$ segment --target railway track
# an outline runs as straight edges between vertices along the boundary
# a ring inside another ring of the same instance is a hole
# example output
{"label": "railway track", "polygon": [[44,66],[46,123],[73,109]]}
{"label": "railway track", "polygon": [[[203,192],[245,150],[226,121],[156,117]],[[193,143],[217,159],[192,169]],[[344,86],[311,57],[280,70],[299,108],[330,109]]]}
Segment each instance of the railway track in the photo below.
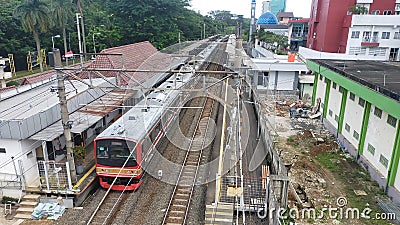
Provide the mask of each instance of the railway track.
{"label": "railway track", "polygon": [[[168,204],[168,208],[164,215],[163,224],[186,224],[187,218],[192,218],[188,215],[191,201],[196,195],[194,191],[195,189],[196,179],[198,175],[198,169],[201,163],[205,141],[209,127],[208,126],[213,113],[214,100],[210,98],[201,97],[200,102],[204,102],[202,109],[195,113],[194,118],[189,116],[186,120],[198,119],[195,128],[190,129],[188,136],[192,137],[189,150],[187,150],[183,165],[172,193],[167,194],[165,199]],[[87,224],[116,224],[123,221],[123,223],[137,224],[138,221],[149,222],[150,218],[142,214],[139,218],[132,215],[137,210],[145,213],[141,209],[148,209],[146,212],[152,211],[151,206],[153,204],[145,201],[135,201],[134,208],[129,203],[129,193],[113,192],[109,192],[108,194],[104,193],[103,199]],[[198,76],[188,83],[187,86],[196,87],[203,87],[205,80]],[[220,70],[221,65],[205,63],[204,67],[210,70]],[[208,90],[209,91],[220,88],[217,84]],[[158,197],[161,190],[165,191],[165,188],[155,192]],[[174,153],[180,150],[175,148]],[[145,192],[151,196],[153,192],[149,193]],[[145,198],[141,195],[140,199]],[[160,214],[160,219],[163,218]],[[215,74],[211,74],[213,77]],[[169,199],[167,196],[171,196]],[[128,214],[123,214],[128,212]],[[192,122],[187,123],[191,124]]]}
{"label": "railway track", "polygon": [[207,98],[204,103],[201,115],[199,118],[187,152],[173,192],[166,211],[162,224],[186,224],[186,221],[190,207],[191,200],[196,182],[197,175],[201,160],[206,138],[209,131],[209,124],[214,104],[214,100],[210,98]]}
{"label": "railway track", "polygon": [[103,202],[100,203],[98,208],[92,216],[92,217],[88,222],[87,224],[96,225],[108,225],[112,224],[115,219],[117,213],[125,203],[131,193],[132,192],[117,192],[112,191],[108,192],[104,190],[101,190],[99,194],[104,195]]}

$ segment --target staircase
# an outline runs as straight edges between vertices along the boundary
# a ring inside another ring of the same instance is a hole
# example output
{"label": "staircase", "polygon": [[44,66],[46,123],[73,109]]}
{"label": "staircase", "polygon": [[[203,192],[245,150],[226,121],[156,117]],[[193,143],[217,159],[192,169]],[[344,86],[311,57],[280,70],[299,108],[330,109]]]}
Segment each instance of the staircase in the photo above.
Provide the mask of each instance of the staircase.
{"label": "staircase", "polygon": [[28,194],[23,197],[21,203],[20,201],[20,206],[16,211],[17,213],[15,217],[13,218],[22,219],[31,219],[31,215],[34,209],[38,204],[40,200],[40,195],[34,194]]}

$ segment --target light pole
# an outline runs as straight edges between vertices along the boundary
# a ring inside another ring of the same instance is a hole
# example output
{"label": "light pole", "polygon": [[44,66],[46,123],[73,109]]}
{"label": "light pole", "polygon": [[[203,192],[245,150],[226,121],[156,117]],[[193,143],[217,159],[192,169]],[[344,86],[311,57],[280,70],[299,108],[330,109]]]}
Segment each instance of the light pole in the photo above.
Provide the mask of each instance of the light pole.
{"label": "light pole", "polygon": [[82,17],[80,13],[76,13],[77,28],[78,36],[79,51],[81,64],[83,64],[83,52],[81,40],[80,27],[80,22],[79,22]]}
{"label": "light pole", "polygon": [[100,33],[94,33],[92,34],[93,44],[94,54],[98,53],[96,51],[95,39],[95,35],[100,35]]}
{"label": "light pole", "polygon": [[54,35],[56,36],[52,36],[52,49],[56,48],[55,47],[54,40],[54,38],[59,38],[62,36],[58,35]]}

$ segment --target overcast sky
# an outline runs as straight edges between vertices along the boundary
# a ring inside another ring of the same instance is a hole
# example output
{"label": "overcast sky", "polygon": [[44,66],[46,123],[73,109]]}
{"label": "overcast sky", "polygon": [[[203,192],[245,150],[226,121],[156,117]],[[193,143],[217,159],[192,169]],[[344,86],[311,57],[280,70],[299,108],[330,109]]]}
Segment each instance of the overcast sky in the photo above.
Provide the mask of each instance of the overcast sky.
{"label": "overcast sky", "polygon": [[[192,8],[196,11],[200,11],[201,14],[206,15],[209,11],[216,10],[224,10],[229,11],[233,14],[242,15],[246,18],[250,18],[251,4],[251,0],[191,0]],[[287,5],[286,12],[293,12],[295,17],[300,17],[309,18],[311,5],[311,0],[287,0]],[[262,3],[265,0],[256,0],[256,19],[261,15]]]}

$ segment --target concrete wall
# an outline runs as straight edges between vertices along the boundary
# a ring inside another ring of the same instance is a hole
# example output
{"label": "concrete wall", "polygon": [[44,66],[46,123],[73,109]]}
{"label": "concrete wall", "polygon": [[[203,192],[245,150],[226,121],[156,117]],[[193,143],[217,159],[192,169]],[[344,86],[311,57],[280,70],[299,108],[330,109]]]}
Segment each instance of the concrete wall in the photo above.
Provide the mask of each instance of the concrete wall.
{"label": "concrete wall", "polygon": [[[38,171],[36,157],[36,148],[41,146],[41,141],[24,140],[0,139],[0,148],[5,148],[7,153],[0,153],[0,165],[3,165],[0,168],[0,173],[5,174],[11,174],[15,175],[15,171],[13,163],[10,157],[14,157],[15,167],[16,165],[17,174],[19,175],[23,174],[26,181],[28,185],[33,182],[38,178]],[[23,170],[22,172],[19,165],[19,161],[22,161]]]}
{"label": "concrete wall", "polygon": [[[359,96],[355,96],[355,100],[351,100],[350,97],[351,96],[350,91],[348,93],[346,107],[344,115],[343,126],[343,128],[342,133],[345,138],[357,149],[357,148],[359,141],[354,136],[354,131],[358,133],[360,136],[363,118],[364,108],[362,107],[358,104],[359,100]],[[345,129],[347,123],[350,127],[349,131]]]}
{"label": "concrete wall", "polygon": [[300,47],[299,50],[298,54],[300,54],[303,58],[308,59],[327,59],[348,60],[369,60],[384,61],[388,59],[384,56],[364,55],[356,55],[358,56],[345,54],[337,53],[331,53],[316,51],[308,48]]}
{"label": "concrete wall", "polygon": [[[334,115],[339,115],[342,95],[339,91],[338,83],[335,90],[333,87],[333,82],[331,82],[331,87],[326,118],[323,119],[323,123],[327,130],[328,130],[337,137],[341,145],[353,156],[358,157],[358,163],[364,167],[369,173],[372,179],[378,182],[381,188],[385,188],[387,184],[388,172],[392,157],[393,149],[395,144],[396,132],[398,121],[395,127],[387,123],[388,114],[383,110],[381,117],[375,115],[375,105],[371,105],[364,146],[362,155],[358,155],[358,148],[361,135],[361,131],[364,115],[364,107],[359,104],[360,97],[354,94],[354,100],[351,99],[351,91],[348,92],[346,105],[343,122],[342,134],[337,134],[337,122]],[[392,197],[395,201],[400,202],[400,170],[397,170],[395,182],[393,187],[388,187],[388,195]],[[324,101],[326,84],[323,77],[321,81],[318,76],[316,98],[321,98],[322,102]],[[354,132],[358,132],[358,139],[354,136]],[[384,161],[382,157],[386,158],[387,164],[385,165]],[[332,116],[329,115],[329,110],[332,110]]]}
{"label": "concrete wall", "polygon": [[[293,90],[297,89],[297,85],[298,84],[294,85],[296,77],[296,73],[291,71],[278,71],[277,90]],[[269,83],[271,84],[269,85],[275,85],[273,84]]]}
{"label": "concrete wall", "polygon": [[342,93],[339,92],[339,85],[336,84],[336,88],[334,88],[334,82],[331,82],[330,94],[328,104],[328,108],[326,118],[335,128],[336,129],[338,129],[338,119],[340,112],[341,101],[342,97]]}
{"label": "concrete wall", "polygon": [[36,148],[40,147],[42,145],[42,141],[27,140],[23,140],[19,143],[21,143],[22,154],[20,159],[23,161],[24,177],[27,185],[33,184],[39,176],[38,168],[37,165],[36,152]]}
{"label": "concrete wall", "polygon": [[321,100],[320,110],[322,113],[323,108],[324,98],[325,94],[326,84],[324,81],[325,78],[323,76],[321,81],[321,76],[318,76],[317,86],[316,93],[316,99],[320,98]]}
{"label": "concrete wall", "polygon": [[[370,115],[363,152],[365,156],[371,163],[385,178],[387,178],[388,170],[393,149],[396,132],[396,128],[390,125],[386,122],[387,120],[388,114],[383,110],[381,118],[374,115],[375,106],[371,106],[371,110]],[[381,155],[387,159],[389,163],[386,167],[380,163],[380,159]],[[375,148],[375,153],[373,156],[368,150],[368,143]]]}
{"label": "concrete wall", "polygon": [[13,155],[15,158],[15,163],[17,166],[17,161],[16,163],[17,157],[15,156],[20,156],[22,152],[21,153],[20,146],[20,141],[8,139],[0,139],[0,148],[4,148],[6,149],[6,153],[0,153],[0,165],[1,165],[0,169],[0,173],[13,174],[15,175],[15,172],[11,158]]}

